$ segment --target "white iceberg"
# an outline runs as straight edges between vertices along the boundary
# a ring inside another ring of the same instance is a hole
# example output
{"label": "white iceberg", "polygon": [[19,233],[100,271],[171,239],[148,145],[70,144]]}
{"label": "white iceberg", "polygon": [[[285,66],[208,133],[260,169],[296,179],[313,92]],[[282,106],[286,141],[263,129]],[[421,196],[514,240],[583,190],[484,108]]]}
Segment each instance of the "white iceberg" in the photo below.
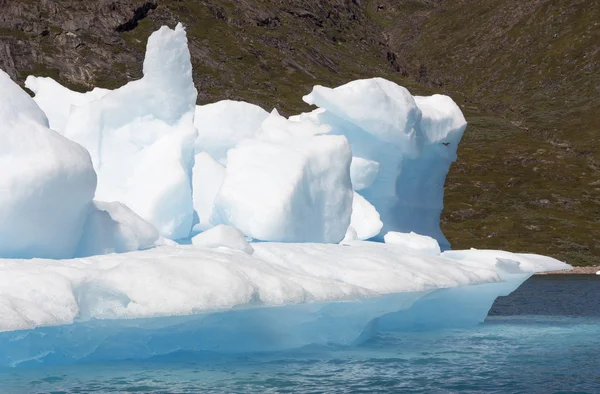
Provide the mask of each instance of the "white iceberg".
{"label": "white iceberg", "polygon": [[[410,330],[471,325],[482,322],[496,297],[509,294],[534,272],[567,269],[566,264],[544,256],[480,250],[439,252],[450,247],[439,228],[444,179],[466,125],[459,107],[447,96],[414,97],[405,89],[384,79],[358,80],[332,90],[318,86],[304,100],[321,108],[286,120],[274,109],[270,114],[251,104],[226,101],[198,108],[185,32],[180,24],[173,30],[163,27],[149,38],[143,78],[114,91],[70,92],[48,79],[30,78],[27,83],[52,122],[72,142],[48,128],[48,119],[32,99],[0,71],[0,258],[0,281],[0,358],[0,366],[151,358],[179,351],[237,352],[279,350],[315,344],[359,344],[381,329]],[[201,232],[183,246],[162,237],[189,240],[192,227]],[[386,243],[361,241],[373,237]],[[60,260],[22,258],[73,258]]]}
{"label": "white iceberg", "polygon": [[[193,245],[158,247],[150,250],[69,260],[0,260],[0,331],[9,331],[0,334],[0,365],[9,366],[87,361],[101,361],[148,358],[183,350],[233,352],[279,350],[314,344],[351,344],[365,340],[381,329],[427,329],[473,325],[483,321],[496,296],[509,294],[532,274],[526,269],[563,269],[569,266],[541,256],[486,252],[486,260],[480,265],[470,260],[465,262],[421,253],[395,245],[356,241],[347,246],[330,244],[255,243],[253,255],[220,248],[210,249]],[[498,256],[520,262],[523,271],[516,275],[496,269],[495,260]]]}
{"label": "white iceberg", "polygon": [[82,147],[48,128],[48,122],[44,114],[29,95],[13,82],[7,74],[0,70],[0,257],[25,258],[39,257],[54,258],[69,258],[74,255],[92,203],[96,186],[96,176],[88,152]]}
{"label": "white iceberg", "polygon": [[[360,241],[354,241],[350,247],[332,244],[255,243],[253,256],[244,253],[232,254],[220,249],[199,248],[195,245],[165,246],[123,254],[104,255],[70,260],[0,260],[0,304],[5,306],[0,323],[0,331],[30,328],[45,325],[69,324],[78,319],[102,318],[107,319],[179,315],[226,309],[253,303],[271,306],[319,301],[335,301],[403,292],[417,292],[434,289],[501,281],[495,267],[495,258],[505,256],[521,262],[525,271],[533,266],[528,258],[507,253],[496,254],[487,252],[493,263],[470,261],[465,262],[424,254],[394,245]],[[104,295],[94,298],[89,293],[97,294],[101,289]],[[109,303],[114,304],[110,310],[101,306]],[[548,258],[538,268],[545,269]]]}

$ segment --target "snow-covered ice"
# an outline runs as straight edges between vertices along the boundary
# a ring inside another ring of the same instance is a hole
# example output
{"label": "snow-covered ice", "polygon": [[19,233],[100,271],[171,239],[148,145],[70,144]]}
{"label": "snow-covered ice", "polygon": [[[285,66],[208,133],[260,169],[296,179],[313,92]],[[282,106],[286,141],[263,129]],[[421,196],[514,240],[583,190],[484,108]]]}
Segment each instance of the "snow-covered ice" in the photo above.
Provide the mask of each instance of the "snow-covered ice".
{"label": "snow-covered ice", "polygon": [[201,233],[192,238],[192,244],[196,246],[208,248],[226,248],[243,252],[247,254],[252,254],[254,250],[247,241],[243,233],[234,227],[225,225],[218,225]]}
{"label": "snow-covered ice", "polygon": [[[448,258],[458,261],[467,266],[486,266],[497,270],[501,274],[508,271],[515,271],[517,267],[520,272],[533,272],[556,271],[564,270],[570,268],[570,266],[560,261],[550,257],[535,254],[513,253],[505,251],[469,249],[471,250],[454,250],[442,252],[442,256]],[[517,266],[515,262],[519,263]]]}
{"label": "snow-covered ice", "polygon": [[81,144],[90,152],[98,178],[98,186],[95,199],[102,201],[120,201],[157,228],[162,235],[172,239],[187,238],[191,230],[194,216],[191,183],[195,140],[198,134],[193,124],[197,93],[192,80],[192,70],[185,29],[179,24],[173,31],[165,26],[150,36],[143,67],[144,77],[106,94],[97,100],[73,107],[64,132],[65,136]]}
{"label": "snow-covered ice", "polygon": [[47,118],[29,95],[13,82],[7,74],[0,70],[0,257],[25,258],[37,257],[58,258],[68,258],[74,255],[88,214],[91,209],[96,185],[96,176],[88,153],[84,148],[49,129]]}
{"label": "snow-covered ice", "polygon": [[[272,306],[322,301],[336,301],[403,292],[415,292],[500,281],[502,271],[495,266],[497,257],[521,262],[521,274],[529,274],[538,270],[563,269],[567,266],[552,259],[534,255],[522,255],[492,251],[457,251],[458,260],[448,258],[445,254],[438,256],[428,255],[396,245],[361,241],[355,241],[347,245],[301,243],[253,243],[253,255],[217,247],[239,238],[231,236],[229,229],[217,227],[207,231],[214,235],[199,235],[197,245],[161,246],[148,250],[59,261],[38,259],[28,261],[5,259],[0,260],[0,331],[24,329],[47,325],[65,324],[93,318],[133,318],[188,314],[230,309],[244,305]],[[209,246],[209,238],[216,241]]]}
{"label": "snow-covered ice", "polygon": [[417,234],[413,232],[409,233],[389,232],[384,237],[384,243],[391,244],[400,245],[407,248],[418,250],[426,254],[439,255],[441,252],[440,247],[437,241],[431,237]]}

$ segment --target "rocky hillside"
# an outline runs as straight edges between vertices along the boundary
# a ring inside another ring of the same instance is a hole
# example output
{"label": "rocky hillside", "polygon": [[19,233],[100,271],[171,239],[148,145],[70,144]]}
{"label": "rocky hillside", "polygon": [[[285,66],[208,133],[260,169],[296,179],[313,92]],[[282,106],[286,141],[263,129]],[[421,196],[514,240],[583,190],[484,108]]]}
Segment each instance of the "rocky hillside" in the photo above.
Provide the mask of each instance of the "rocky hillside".
{"label": "rocky hillside", "polygon": [[269,109],[276,106],[286,114],[307,109],[300,97],[315,84],[336,85],[361,77],[380,75],[392,78],[399,76],[387,62],[388,49],[379,27],[369,19],[361,2],[348,0],[286,1],[233,0],[204,1],[198,0],[123,1],[105,0],[94,1],[56,0],[29,1],[0,0],[0,9],[8,11],[0,14],[0,65],[20,83],[29,74],[50,75],[73,88],[87,89],[93,86],[114,87],[141,76],[141,68],[146,39],[152,31],[164,24],[173,26],[180,20],[187,28],[200,103],[204,103],[226,98],[252,101]]}
{"label": "rocky hillside", "polygon": [[51,76],[74,89],[83,90],[96,86],[113,88],[140,76],[145,40],[154,29],[181,21],[187,26],[200,104],[227,98],[254,102],[268,109],[276,106],[287,115],[308,109],[300,99],[315,84],[334,86],[356,78],[382,76],[407,86],[414,94],[449,93],[462,107],[470,124],[459,152],[460,158],[448,177],[444,230],[455,247],[502,248],[549,254],[579,265],[600,264],[600,145],[594,140],[600,133],[600,21],[599,0],[529,0],[524,2],[475,0],[310,0],[156,0],[152,1],[0,0],[0,66],[21,84],[28,74]]}

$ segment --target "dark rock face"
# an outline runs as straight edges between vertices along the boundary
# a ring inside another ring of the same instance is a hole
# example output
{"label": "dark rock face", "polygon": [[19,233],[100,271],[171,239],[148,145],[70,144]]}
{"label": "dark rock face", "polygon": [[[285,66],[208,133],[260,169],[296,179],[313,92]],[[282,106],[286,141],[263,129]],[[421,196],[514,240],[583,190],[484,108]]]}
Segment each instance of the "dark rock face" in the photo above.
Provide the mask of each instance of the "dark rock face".
{"label": "dark rock face", "polygon": [[[164,24],[172,26],[181,21],[187,28],[200,102],[207,102],[225,98],[244,99],[269,107],[278,106],[284,111],[305,109],[299,98],[315,84],[335,85],[356,78],[378,75],[393,79],[400,76],[396,60],[386,61],[388,54],[379,29],[369,20],[361,3],[349,0],[321,0],[308,2],[296,0],[261,2],[249,0],[153,0],[99,1],[57,0],[30,1],[0,0],[0,67],[21,84],[28,74],[50,76],[73,89],[84,90],[96,86],[114,88],[141,76],[141,66],[146,39],[152,31]],[[290,102],[293,93],[295,104]]]}
{"label": "dark rock face", "polygon": [[120,26],[133,26],[140,10],[149,10],[157,3],[146,3],[139,1],[112,1],[108,0],[88,1],[54,1],[50,0],[30,1],[0,0],[0,68],[4,69],[11,77],[20,82],[29,74],[46,75],[55,77],[69,85],[84,88],[91,87],[102,73],[109,74],[116,64],[136,63],[140,61],[140,55],[132,51],[115,50],[115,47],[123,47],[124,43],[117,30]]}

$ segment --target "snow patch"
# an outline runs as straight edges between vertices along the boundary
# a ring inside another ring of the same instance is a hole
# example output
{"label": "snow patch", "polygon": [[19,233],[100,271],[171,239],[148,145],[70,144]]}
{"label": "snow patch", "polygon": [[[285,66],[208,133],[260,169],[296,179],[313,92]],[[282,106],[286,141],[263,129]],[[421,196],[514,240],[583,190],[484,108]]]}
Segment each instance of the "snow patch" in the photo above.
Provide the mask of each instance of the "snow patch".
{"label": "snow patch", "polygon": [[247,241],[243,233],[234,227],[225,225],[217,225],[217,226],[197,235],[192,238],[192,244],[196,246],[208,248],[218,248],[222,247],[240,251],[250,255],[254,252],[254,250]]}
{"label": "snow patch", "polygon": [[437,255],[441,253],[440,247],[436,240],[431,237],[418,234],[413,232],[409,233],[389,232],[384,237],[385,243],[390,244],[399,245],[406,248],[414,249],[426,254]]}

